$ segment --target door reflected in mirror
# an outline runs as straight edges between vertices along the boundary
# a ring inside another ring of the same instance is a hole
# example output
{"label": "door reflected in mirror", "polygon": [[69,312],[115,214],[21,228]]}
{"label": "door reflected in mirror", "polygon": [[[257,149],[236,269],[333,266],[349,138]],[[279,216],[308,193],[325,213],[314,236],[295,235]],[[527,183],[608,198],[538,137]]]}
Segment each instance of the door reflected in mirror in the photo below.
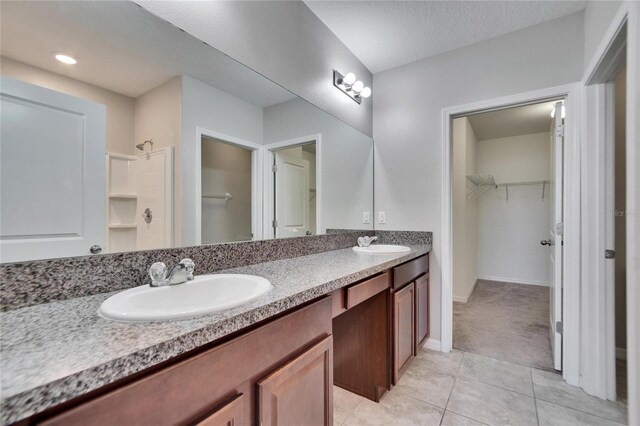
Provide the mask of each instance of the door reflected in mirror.
{"label": "door reflected in mirror", "polygon": [[313,142],[299,146],[272,151],[273,161],[274,184],[273,189],[274,211],[273,232],[276,238],[284,238],[308,235],[315,235],[317,231],[317,217],[316,210],[318,195],[316,181],[317,183],[316,141]]}

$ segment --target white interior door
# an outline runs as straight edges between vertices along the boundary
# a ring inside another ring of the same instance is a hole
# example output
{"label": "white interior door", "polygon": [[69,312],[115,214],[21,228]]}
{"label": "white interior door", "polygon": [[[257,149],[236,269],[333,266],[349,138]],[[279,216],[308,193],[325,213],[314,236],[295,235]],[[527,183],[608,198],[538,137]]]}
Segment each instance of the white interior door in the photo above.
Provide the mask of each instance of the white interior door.
{"label": "white interior door", "polygon": [[548,242],[550,261],[550,338],[555,370],[562,370],[562,255],[563,213],[562,209],[563,191],[563,145],[564,133],[562,111],[562,103],[558,102],[555,107],[555,113],[553,121],[551,138],[550,193],[551,199],[550,206],[550,226]]}
{"label": "white interior door", "polygon": [[0,150],[0,201],[1,205],[0,236],[0,261],[7,262],[91,254],[92,245],[104,246],[105,213],[104,170],[106,109],[104,105],[2,76],[0,92],[1,101]]}
{"label": "white interior door", "polygon": [[306,235],[309,230],[309,161],[281,152],[275,152],[275,169],[274,173],[275,189],[275,238],[286,238]]}

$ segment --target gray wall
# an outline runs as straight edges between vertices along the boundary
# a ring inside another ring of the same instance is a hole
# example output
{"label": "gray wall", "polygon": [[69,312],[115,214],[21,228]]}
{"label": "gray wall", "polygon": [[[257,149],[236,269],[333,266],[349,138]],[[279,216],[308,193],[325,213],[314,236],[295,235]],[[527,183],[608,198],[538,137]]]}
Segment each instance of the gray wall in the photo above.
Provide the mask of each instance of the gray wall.
{"label": "gray wall", "polygon": [[322,146],[322,172],[321,180],[322,202],[320,209],[323,230],[319,228],[318,233],[324,233],[326,229],[373,229],[373,222],[366,225],[362,223],[363,212],[367,211],[373,216],[373,142],[371,138],[357,131],[301,99],[296,99],[272,106],[264,109],[264,145],[320,133]]}
{"label": "gray wall", "polygon": [[386,211],[386,225],[376,225],[376,229],[411,230],[429,230],[434,231],[432,265],[432,339],[440,340],[440,294],[442,163],[441,116],[443,108],[579,81],[583,71],[583,13],[578,13],[387,71],[374,76],[376,99],[374,106],[375,172],[375,189],[376,211]]}
{"label": "gray wall", "polygon": [[230,56],[366,134],[372,136],[372,96],[359,105],[333,87],[332,73],[334,68],[343,72],[352,71],[367,85],[373,88],[371,74],[355,56],[301,1],[261,1],[161,2],[139,1],[140,5],[149,11],[181,28]]}

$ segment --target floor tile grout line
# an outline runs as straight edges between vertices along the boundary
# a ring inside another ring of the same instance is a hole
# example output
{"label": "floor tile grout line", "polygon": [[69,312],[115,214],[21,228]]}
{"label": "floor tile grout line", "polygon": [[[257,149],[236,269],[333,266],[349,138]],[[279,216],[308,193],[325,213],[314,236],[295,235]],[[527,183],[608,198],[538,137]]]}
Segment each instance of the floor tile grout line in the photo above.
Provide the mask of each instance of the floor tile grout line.
{"label": "floor tile grout line", "polygon": [[485,382],[481,380],[462,376],[457,377],[462,380],[474,383],[478,383],[500,389],[506,391],[514,393],[518,395],[523,396],[534,399],[534,396],[516,391],[512,389],[505,388],[501,386],[491,383]]}
{"label": "floor tile grout line", "polygon": [[[451,410],[445,410],[445,414],[447,411],[456,415],[473,421],[483,425],[486,426],[488,426],[488,424],[481,421],[477,419],[472,418],[465,414],[465,415],[455,412]],[[444,415],[443,416],[444,418]]]}
{"label": "floor tile grout line", "polygon": [[531,368],[529,368],[529,372],[531,379],[532,392],[536,417],[536,419],[538,426],[540,425],[540,421],[539,416],[537,405],[537,400],[535,396],[535,388],[533,382],[533,373]]}
{"label": "floor tile grout line", "polygon": [[587,412],[583,410],[578,409],[574,407],[561,404],[556,402],[548,401],[547,399],[536,397],[536,401],[539,400],[545,403],[568,409],[592,416],[604,420],[623,425],[627,424],[625,415],[625,423],[621,423],[617,420],[610,417],[605,417],[600,414],[595,414],[591,412]]}
{"label": "floor tile grout line", "polygon": [[454,348],[458,351],[465,353],[468,353],[497,361],[506,363],[525,368],[533,368],[541,371],[550,372],[554,372],[555,370],[552,371],[537,367],[527,364],[522,364],[498,358],[492,356],[466,350]]}
{"label": "floor tile grout line", "polygon": [[448,409],[444,412],[448,411],[452,413],[466,418],[474,421],[483,425],[488,426],[488,424],[483,421],[470,417],[466,414],[462,414],[456,411],[449,409]]}

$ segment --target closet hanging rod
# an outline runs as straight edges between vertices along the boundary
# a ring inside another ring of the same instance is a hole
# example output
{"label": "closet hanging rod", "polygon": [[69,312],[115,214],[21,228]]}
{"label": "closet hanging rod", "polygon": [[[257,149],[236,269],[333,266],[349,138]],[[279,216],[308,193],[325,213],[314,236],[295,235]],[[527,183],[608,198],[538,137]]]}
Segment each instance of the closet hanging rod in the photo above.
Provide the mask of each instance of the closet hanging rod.
{"label": "closet hanging rod", "polygon": [[497,186],[510,186],[531,185],[537,185],[548,184],[551,182],[548,180],[542,180],[538,181],[534,181],[516,182],[509,182],[497,184]]}
{"label": "closet hanging rod", "polygon": [[228,192],[223,194],[218,194],[202,195],[202,198],[219,199],[223,199],[227,200],[227,201],[232,199],[232,195]]}

